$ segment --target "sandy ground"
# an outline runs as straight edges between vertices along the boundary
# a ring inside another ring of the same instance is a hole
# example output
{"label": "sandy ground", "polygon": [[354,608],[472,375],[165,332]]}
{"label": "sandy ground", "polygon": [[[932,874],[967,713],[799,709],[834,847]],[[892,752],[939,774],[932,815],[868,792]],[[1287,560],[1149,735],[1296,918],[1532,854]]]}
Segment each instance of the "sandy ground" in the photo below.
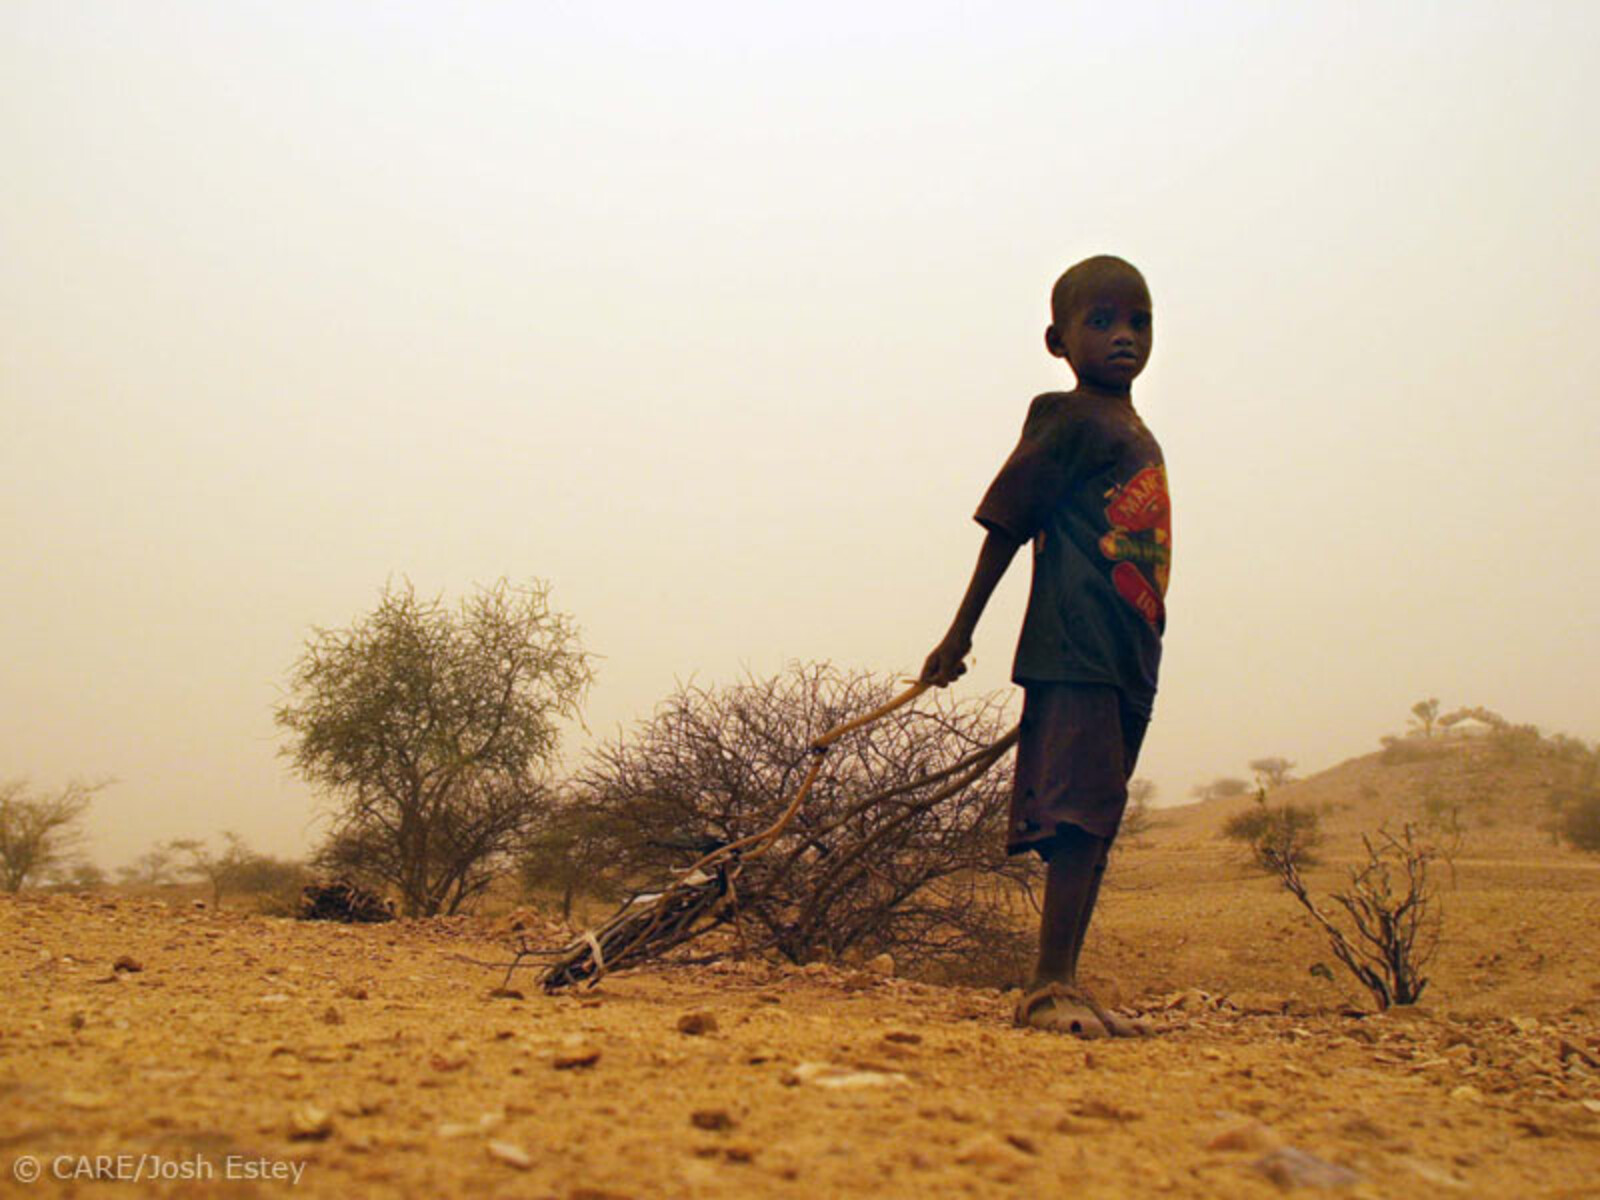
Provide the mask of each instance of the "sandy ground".
{"label": "sandy ground", "polygon": [[[1271,1197],[1294,1185],[1352,1197],[1600,1197],[1600,862],[1524,837],[1470,840],[1444,893],[1445,938],[1423,1006],[1390,1015],[1347,1016],[1356,987],[1309,972],[1329,956],[1290,898],[1212,837],[1219,811],[1175,813],[1144,845],[1118,850],[1086,959],[1101,988],[1150,1014],[1151,1038],[1088,1043],[1009,1026],[1010,996],[997,989],[943,988],[861,970],[732,961],[613,975],[592,995],[547,997],[518,975],[525,998],[493,996],[502,973],[464,960],[505,961],[511,938],[506,917],[354,927],[299,923],[173,900],[28,895],[0,900],[0,1192],[9,1195],[239,1195],[613,1198],[1070,1195]],[[1318,890],[1338,882],[1336,859],[1311,877]],[[275,1171],[299,1181],[239,1177]]]}

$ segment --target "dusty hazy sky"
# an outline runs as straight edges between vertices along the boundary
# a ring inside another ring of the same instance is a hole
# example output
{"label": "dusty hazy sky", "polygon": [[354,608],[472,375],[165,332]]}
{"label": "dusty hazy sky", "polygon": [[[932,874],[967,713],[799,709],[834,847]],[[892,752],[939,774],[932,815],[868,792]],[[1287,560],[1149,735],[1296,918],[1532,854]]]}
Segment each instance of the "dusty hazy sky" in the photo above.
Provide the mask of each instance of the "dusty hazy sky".
{"label": "dusty hazy sky", "polygon": [[[499,576],[546,578],[603,661],[586,714],[602,735],[643,717],[680,677],[713,684],[810,658],[912,673],[947,624],[981,537],[969,514],[1015,437],[1030,396],[1068,380],[1040,344],[1050,280],[1071,260],[1112,250],[1142,266],[1156,298],[1157,349],[1134,398],[1167,449],[1177,541],[1163,690],[1142,769],[1168,801],[1267,752],[1315,769],[1371,748],[1429,693],[1591,738],[1600,735],[1600,552],[1590,523],[1598,510],[1600,19],[1592,3],[1072,5],[485,5],[8,3],[0,8],[0,561],[0,776],[116,775],[91,817],[94,856],[114,866],[164,838],[234,829],[274,853],[304,851],[315,801],[280,760],[271,710],[308,627],[352,620],[392,575],[450,595]],[[980,628],[968,690],[1003,686],[1027,588],[1020,559]]]}

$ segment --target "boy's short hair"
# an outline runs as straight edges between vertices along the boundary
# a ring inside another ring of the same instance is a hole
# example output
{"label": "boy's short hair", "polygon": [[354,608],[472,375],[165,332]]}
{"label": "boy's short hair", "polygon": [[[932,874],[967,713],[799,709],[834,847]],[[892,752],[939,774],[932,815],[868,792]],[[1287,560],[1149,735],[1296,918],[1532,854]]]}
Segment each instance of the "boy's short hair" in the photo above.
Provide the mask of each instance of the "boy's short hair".
{"label": "boy's short hair", "polygon": [[1075,264],[1062,274],[1054,284],[1051,294],[1052,323],[1058,327],[1064,327],[1072,314],[1090,298],[1112,282],[1134,282],[1145,295],[1148,302],[1149,291],[1143,276],[1132,264],[1119,257],[1111,255],[1097,255]]}

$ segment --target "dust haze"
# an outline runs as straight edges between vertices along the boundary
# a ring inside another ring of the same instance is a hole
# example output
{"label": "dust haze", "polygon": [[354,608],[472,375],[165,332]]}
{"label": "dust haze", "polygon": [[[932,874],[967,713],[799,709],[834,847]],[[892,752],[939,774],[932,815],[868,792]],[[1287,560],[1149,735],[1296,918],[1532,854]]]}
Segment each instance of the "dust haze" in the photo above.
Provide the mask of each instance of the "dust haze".
{"label": "dust haze", "polygon": [[[89,812],[90,856],[112,867],[160,840],[236,830],[263,852],[300,856],[316,835],[316,798],[288,772],[271,714],[305,637],[368,611],[389,579],[453,597],[500,577],[545,579],[600,660],[583,725],[569,728],[564,758],[644,717],[682,679],[718,684],[811,659],[910,675],[947,625],[980,539],[970,512],[1015,438],[1030,396],[1068,383],[1041,345],[1049,284],[1063,266],[1095,251],[1124,254],[1151,280],[1158,336],[1134,400],[1165,447],[1174,497],[1176,547],[1161,697],[1141,767],[1166,804],[1264,754],[1314,770],[1371,750],[1426,695],[1591,739],[1599,733],[1595,445],[1597,198],[1597,21],[1585,5],[1403,7],[1150,6],[1133,15],[1070,6],[809,8],[803,16],[728,9],[371,9],[364,6],[11,4],[0,19],[0,405],[0,552],[9,567],[0,623],[0,776],[115,778]],[[981,624],[965,691],[1005,688],[1027,580],[1017,566]]]}

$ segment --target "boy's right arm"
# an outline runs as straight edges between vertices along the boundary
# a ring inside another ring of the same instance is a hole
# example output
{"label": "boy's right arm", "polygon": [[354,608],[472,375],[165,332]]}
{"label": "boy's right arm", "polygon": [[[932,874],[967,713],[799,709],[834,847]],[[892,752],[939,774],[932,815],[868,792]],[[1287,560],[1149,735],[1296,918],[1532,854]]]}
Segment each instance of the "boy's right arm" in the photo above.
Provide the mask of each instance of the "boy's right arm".
{"label": "boy's right arm", "polygon": [[927,658],[919,681],[943,688],[966,671],[964,660],[971,647],[972,636],[984,608],[1022,543],[1006,532],[991,526],[980,549],[972,577],[957,613],[946,635]]}

